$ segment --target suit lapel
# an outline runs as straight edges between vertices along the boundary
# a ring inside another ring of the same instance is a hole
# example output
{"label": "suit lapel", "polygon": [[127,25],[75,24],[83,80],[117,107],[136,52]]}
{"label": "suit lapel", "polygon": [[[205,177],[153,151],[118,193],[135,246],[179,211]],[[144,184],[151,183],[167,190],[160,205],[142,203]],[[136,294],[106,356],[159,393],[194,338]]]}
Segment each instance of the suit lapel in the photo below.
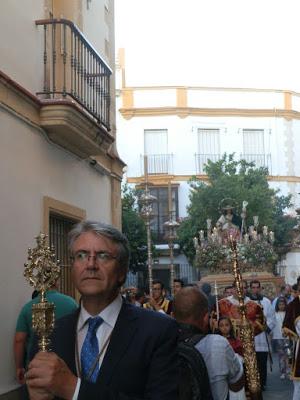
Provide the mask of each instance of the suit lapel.
{"label": "suit lapel", "polygon": [[109,345],[101,366],[98,378],[98,381],[103,381],[108,382],[112,374],[113,370],[125,352],[128,346],[133,339],[134,333],[137,328],[136,320],[138,317],[135,307],[125,303],[123,303],[120,313],[113,331]]}

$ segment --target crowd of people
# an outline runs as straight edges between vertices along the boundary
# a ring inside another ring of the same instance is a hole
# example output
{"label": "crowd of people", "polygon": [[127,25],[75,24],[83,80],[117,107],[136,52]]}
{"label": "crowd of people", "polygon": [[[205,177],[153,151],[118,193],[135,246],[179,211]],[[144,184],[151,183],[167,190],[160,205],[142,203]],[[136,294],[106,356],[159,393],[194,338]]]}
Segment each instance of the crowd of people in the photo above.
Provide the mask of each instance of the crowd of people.
{"label": "crowd of people", "polygon": [[[23,396],[32,400],[47,400],[56,398],[73,400],[100,399],[112,400],[173,399],[191,399],[195,384],[182,384],[183,380],[192,378],[182,373],[182,362],[188,362],[183,357],[179,358],[179,343],[181,351],[188,348],[195,360],[199,354],[203,363],[203,372],[196,371],[200,377],[200,390],[207,388],[205,396],[195,397],[217,400],[246,399],[247,383],[245,379],[243,360],[243,344],[240,337],[240,320],[239,301],[235,284],[225,287],[223,294],[218,298],[211,294],[210,283],[186,284],[178,278],[173,281],[174,297],[169,294],[160,280],[153,280],[151,296],[144,289],[124,286],[130,258],[128,240],[113,226],[91,221],[83,221],[75,226],[69,234],[69,245],[72,258],[72,276],[74,284],[81,296],[80,305],[57,317],[54,331],[51,337],[51,352],[40,352],[30,332],[30,347],[23,365],[20,360],[20,356],[16,357],[22,325],[18,321],[15,342],[15,350],[17,378],[27,388]],[[246,313],[253,329],[255,347],[262,391],[266,387],[268,362],[272,364],[272,349],[278,351],[278,356],[281,379],[295,378],[294,400],[300,398],[297,378],[300,373],[300,357],[294,356],[293,368],[291,370],[290,357],[293,345],[300,335],[300,305],[298,292],[299,282],[294,286],[284,285],[275,299],[265,297],[260,280],[253,280],[248,284],[244,282],[243,291]],[[25,351],[23,340],[23,355]]]}

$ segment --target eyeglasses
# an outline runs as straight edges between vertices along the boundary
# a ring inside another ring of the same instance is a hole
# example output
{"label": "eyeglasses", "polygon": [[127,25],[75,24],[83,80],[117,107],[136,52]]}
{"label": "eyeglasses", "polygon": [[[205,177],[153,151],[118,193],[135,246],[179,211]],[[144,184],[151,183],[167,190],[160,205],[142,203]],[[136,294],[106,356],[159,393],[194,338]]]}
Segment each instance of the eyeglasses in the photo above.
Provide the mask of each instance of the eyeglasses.
{"label": "eyeglasses", "polygon": [[72,257],[73,261],[78,263],[79,264],[85,264],[90,260],[88,259],[93,258],[97,264],[104,264],[114,259],[117,259],[118,257],[111,254],[107,252],[101,251],[95,253],[95,255],[91,255],[89,252],[82,250],[83,251],[79,251]]}

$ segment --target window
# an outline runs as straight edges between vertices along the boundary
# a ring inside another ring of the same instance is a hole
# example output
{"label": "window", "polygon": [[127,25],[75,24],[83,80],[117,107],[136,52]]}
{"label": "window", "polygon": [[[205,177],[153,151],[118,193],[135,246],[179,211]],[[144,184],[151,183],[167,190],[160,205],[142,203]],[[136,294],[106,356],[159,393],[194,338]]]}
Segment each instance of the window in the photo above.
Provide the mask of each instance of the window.
{"label": "window", "polygon": [[198,152],[196,155],[196,172],[202,174],[204,173],[204,167],[206,163],[210,160],[214,162],[220,159],[220,129],[214,129],[206,128],[208,129],[199,128],[197,132],[198,136]]}
{"label": "window", "polygon": [[157,154],[166,154],[168,151],[168,132],[166,129],[158,130],[160,129],[151,130],[144,130],[144,154],[146,155]]}
{"label": "window", "polygon": [[[164,223],[168,221],[171,217],[176,220],[178,217],[178,187],[171,187],[171,198],[169,202],[169,187],[160,187],[158,188],[150,188],[150,194],[156,197],[157,201],[153,203],[153,211],[154,217],[151,224],[151,230],[154,235],[154,242],[159,243],[166,242],[165,235]],[[170,206],[172,215],[170,217],[169,213],[169,208]]]}
{"label": "window", "polygon": [[61,268],[60,287],[60,291],[75,298],[75,290],[71,278],[71,264],[68,249],[67,236],[72,227],[77,221],[73,220],[57,214],[50,212],[49,219],[49,244],[54,247],[56,258],[59,262]]}
{"label": "window", "polygon": [[75,291],[71,281],[70,261],[68,256],[67,241],[67,235],[73,224],[78,222],[86,218],[86,211],[71,204],[66,203],[44,195],[43,202],[44,217],[43,220],[43,231],[49,235],[49,244],[54,247],[56,257],[59,261],[61,267],[60,288],[61,292],[71,296],[79,300],[79,293]]}
{"label": "window", "polygon": [[148,163],[148,174],[167,174],[171,172],[172,166],[172,155],[168,153],[168,132],[165,128],[161,130],[159,129],[149,130],[144,130],[144,154],[147,155]]}
{"label": "window", "polygon": [[251,155],[264,154],[264,130],[262,129],[258,130],[252,129],[243,129],[243,151],[245,155]]}
{"label": "window", "polygon": [[243,153],[240,157],[249,162],[254,162],[257,167],[268,167],[270,170],[271,164],[270,154],[265,154],[264,137],[264,129],[243,129]]}

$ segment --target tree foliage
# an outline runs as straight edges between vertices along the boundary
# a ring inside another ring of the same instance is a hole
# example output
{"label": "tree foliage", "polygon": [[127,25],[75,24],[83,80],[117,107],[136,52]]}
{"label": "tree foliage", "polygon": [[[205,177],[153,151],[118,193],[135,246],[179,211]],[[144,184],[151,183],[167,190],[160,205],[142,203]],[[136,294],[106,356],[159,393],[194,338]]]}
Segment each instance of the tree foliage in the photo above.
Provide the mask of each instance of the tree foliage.
{"label": "tree foliage", "polygon": [[212,219],[212,226],[214,226],[220,216],[219,206],[222,199],[227,198],[231,198],[235,200],[238,207],[237,214],[241,214],[242,203],[245,199],[248,203],[247,210],[247,226],[253,225],[253,216],[259,216],[259,231],[265,225],[275,233],[275,249],[278,253],[287,251],[286,244],[290,242],[290,230],[296,223],[296,219],[285,214],[285,212],[291,205],[291,196],[287,196],[279,195],[279,192],[269,187],[267,179],[268,173],[267,168],[256,168],[254,163],[250,163],[244,160],[234,161],[234,154],[228,155],[224,154],[222,158],[216,162],[209,161],[205,167],[205,171],[208,176],[208,183],[193,178],[190,183],[191,188],[190,195],[190,203],[187,208],[188,216],[182,223],[178,231],[181,247],[184,253],[192,264],[195,254],[193,242],[193,238],[198,235],[199,229],[206,230],[206,222],[207,218]]}
{"label": "tree foliage", "polygon": [[122,189],[122,231],[126,236],[129,242],[131,254],[130,265],[129,269],[135,272],[139,270],[143,270],[145,268],[147,257],[147,237],[145,224],[139,214],[138,209],[137,203],[138,193],[136,189],[131,189],[126,183]]}

